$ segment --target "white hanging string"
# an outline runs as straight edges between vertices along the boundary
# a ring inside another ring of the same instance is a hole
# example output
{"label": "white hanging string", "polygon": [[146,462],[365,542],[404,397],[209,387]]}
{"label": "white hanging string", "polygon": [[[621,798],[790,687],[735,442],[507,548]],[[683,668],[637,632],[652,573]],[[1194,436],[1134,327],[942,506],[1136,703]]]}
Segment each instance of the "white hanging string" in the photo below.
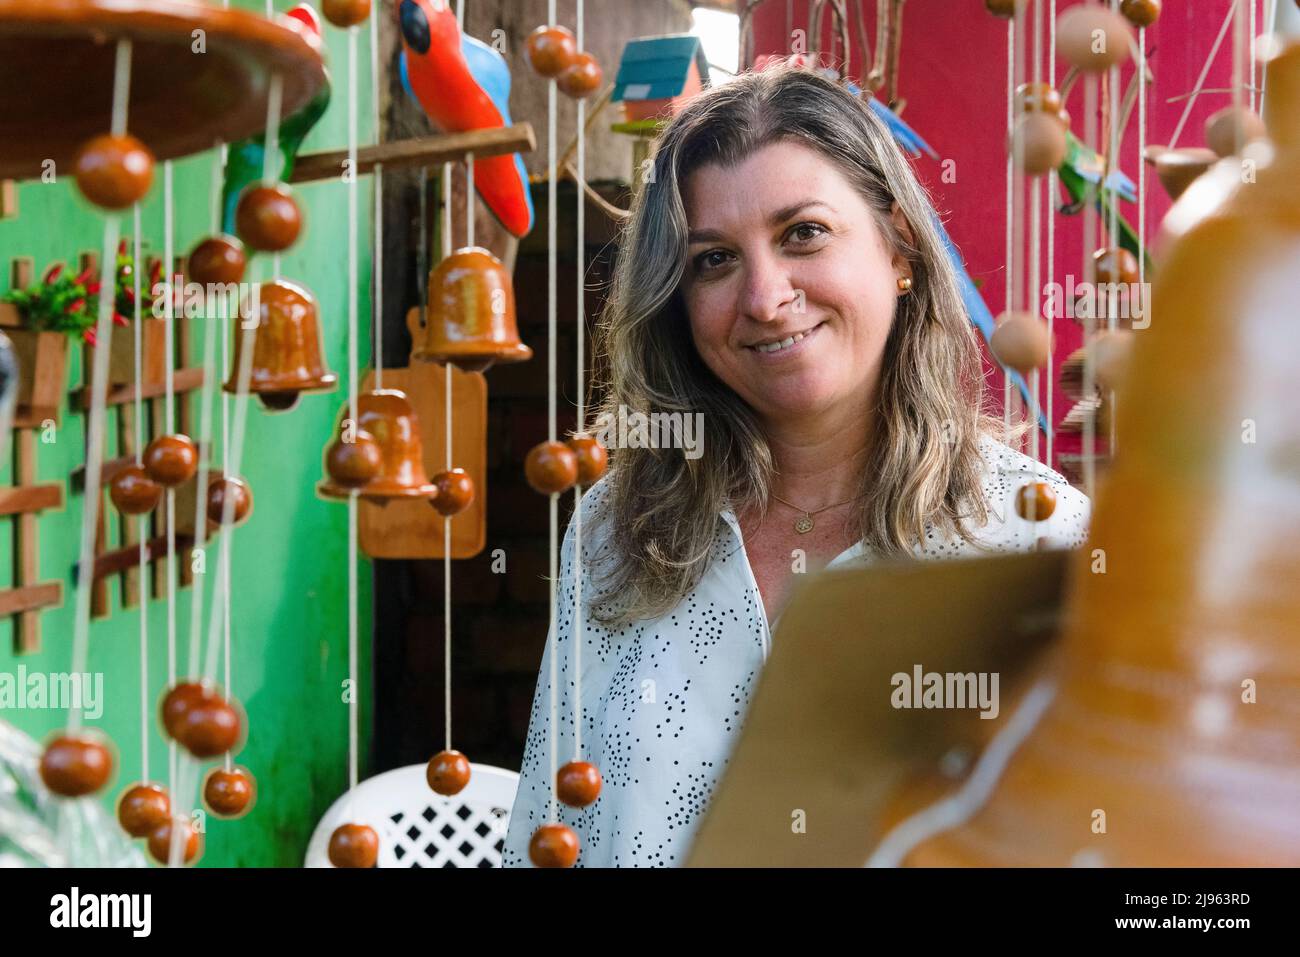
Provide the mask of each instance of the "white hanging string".
{"label": "white hanging string", "polygon": [[[359,364],[358,349],[358,184],[357,157],[358,141],[357,50],[357,30],[356,26],[348,28],[348,176],[347,183],[348,217],[348,270],[347,279],[348,301],[349,391],[350,417],[353,423],[357,422]],[[359,780],[358,739],[359,711],[358,664],[358,549],[357,536],[358,490],[353,488],[348,499],[348,583],[349,637],[348,641],[349,679],[352,691],[349,702],[348,719],[348,759],[349,789],[355,788]]]}
{"label": "white hanging string", "polygon": [[[1004,311],[1008,313],[1013,309],[1013,212],[1014,156],[1010,150],[1006,162],[1006,213],[1005,236],[1005,290]],[[1012,137],[1015,122],[1014,101],[1015,79],[1015,18],[1008,19],[1007,34],[1007,137]],[[1011,383],[1009,370],[1003,366],[1003,413],[1004,439],[1010,437],[1011,405]]]}
{"label": "white hanging string", "polygon": [[[573,702],[574,720],[574,761],[580,760],[582,727],[581,652],[583,641],[582,614],[582,529],[581,516],[582,486],[574,485],[574,641],[573,645],[575,686]],[[585,194],[580,187],[575,190],[576,196],[576,357],[577,433],[583,435],[585,428],[585,389],[584,358],[585,319]],[[577,101],[577,151],[576,162],[578,183],[585,183],[585,133],[586,101],[580,97]],[[585,49],[585,17],[584,0],[576,0],[576,42],[578,49]]]}
{"label": "white hanging string", "polygon": [[[556,172],[557,82],[553,77],[548,80],[547,133],[548,206],[547,210],[548,304],[548,441],[556,441],[556,405],[557,383],[556,366],[557,304],[557,177]],[[550,659],[550,715],[549,738],[550,774],[549,821],[555,824],[557,817],[557,745],[556,738],[558,723],[558,651],[553,647]],[[548,588],[549,594],[549,631],[554,636],[556,629],[556,607],[558,515],[558,496],[548,495],[550,536]],[[556,26],[556,0],[548,0],[547,25]]]}
{"label": "white hanging string", "polygon": [[[1042,188],[1041,177],[1035,175],[1031,180],[1031,208],[1029,297],[1035,322],[1042,320],[1041,272],[1042,242],[1042,224],[1041,220]],[[1036,368],[1030,374],[1029,388],[1032,408],[1026,409],[1026,414],[1034,424],[1031,433],[1031,456],[1035,463],[1035,481],[1039,476],[1039,430],[1037,426],[1040,388],[1040,371]],[[1042,46],[1042,0],[1033,0],[1033,78],[1037,88],[1043,81]],[[1049,375],[1051,368],[1051,354],[1049,341],[1048,365]]]}
{"label": "white hanging string", "polygon": [[[1110,68],[1108,76],[1108,98],[1107,113],[1109,125],[1106,159],[1103,169],[1103,186],[1108,186],[1111,176],[1120,172],[1119,158],[1120,154],[1120,68],[1116,65]],[[1107,199],[1106,212],[1108,224],[1106,246],[1115,250],[1115,279],[1120,280],[1119,268],[1121,244],[1118,223],[1118,197],[1113,191]],[[1109,419],[1107,453],[1112,458],[1117,452],[1116,431],[1116,392],[1108,388],[1106,398]],[[1111,334],[1118,328],[1117,306],[1107,305],[1107,329]],[[1119,0],[1110,0],[1112,14],[1119,15]]]}
{"label": "white hanging string", "polygon": [[[164,188],[163,211],[164,245],[163,261],[164,329],[164,381],[165,385],[164,406],[164,431],[167,436],[175,435],[174,384],[173,366],[175,357],[174,344],[174,186],[172,161],[164,161]],[[167,487],[164,494],[166,537],[166,582],[168,687],[174,687],[177,681],[175,562],[175,489]],[[176,781],[177,748],[175,741],[169,741],[169,786],[174,793]]]}
{"label": "white hanging string", "polygon": [[[383,172],[383,163],[376,163],[373,170],[373,250],[372,277],[374,296],[372,311],[372,323],[374,331],[374,343],[373,360],[376,388],[383,388]],[[372,139],[377,145],[382,139],[380,90],[379,47],[378,40],[380,27],[379,18],[380,4],[376,3],[372,5],[369,29],[373,128]]]}
{"label": "white hanging string", "polygon": [[[1092,196],[1085,195],[1082,219],[1083,240],[1081,244],[1084,274],[1091,288],[1096,289],[1096,264],[1091,254],[1097,244],[1098,218]],[[1090,407],[1084,416],[1083,427],[1083,477],[1085,494],[1092,499],[1095,489],[1095,447],[1096,411]],[[1089,72],[1084,75],[1084,91],[1085,143],[1097,143],[1097,126],[1098,84],[1096,74]],[[1095,372],[1093,355],[1085,348],[1083,361],[1082,394],[1086,399],[1091,399],[1095,388]],[[1096,329],[1096,306],[1086,311],[1084,322],[1085,330],[1083,340],[1086,345],[1093,340]],[[1099,297],[1094,296],[1094,303],[1099,304]]]}
{"label": "white hanging string", "polygon": [[[1049,305],[1047,316],[1049,351],[1048,376],[1046,386],[1046,440],[1045,461],[1050,468],[1054,462],[1053,451],[1055,428],[1053,401],[1055,382],[1053,355],[1054,351],[1054,309]],[[1056,198],[1058,194],[1057,171],[1054,167],[1048,173],[1047,199],[1046,244],[1047,284],[1053,287],[1055,279],[1055,246],[1054,239]],[[1048,80],[1052,88],[1056,87],[1055,35],[1056,0],[1052,0],[1048,18],[1048,41],[1047,46],[1048,68]],[[1054,303],[1058,300],[1054,295],[1049,302]]]}
{"label": "white hanging string", "polygon": [[[138,545],[138,577],[141,584],[139,635],[140,695],[141,719],[140,723],[142,782],[149,782],[149,757],[148,738],[149,724],[148,649],[147,553],[147,526],[144,516],[136,517]],[[134,363],[138,375],[142,367],[142,315],[140,271],[141,267],[141,242],[142,220],[140,202],[135,202],[133,209],[133,243],[132,268]],[[137,466],[141,463],[144,445],[143,410],[142,390],[136,388],[134,400],[135,457]]]}
{"label": "white hanging string", "polygon": [[[120,232],[120,221],[114,212],[105,216],[95,347],[93,353],[90,403],[86,435],[86,467],[72,652],[72,674],[85,674],[88,655],[90,600],[94,577],[94,543],[100,504],[109,352],[111,347],[113,302],[115,297],[115,282],[104,278],[109,263],[113,263]],[[126,133],[132,47],[129,40],[121,39],[116,48],[111,121],[112,134],[120,137]],[[71,735],[80,729],[83,715],[80,701],[75,697],[68,714],[67,729]]]}

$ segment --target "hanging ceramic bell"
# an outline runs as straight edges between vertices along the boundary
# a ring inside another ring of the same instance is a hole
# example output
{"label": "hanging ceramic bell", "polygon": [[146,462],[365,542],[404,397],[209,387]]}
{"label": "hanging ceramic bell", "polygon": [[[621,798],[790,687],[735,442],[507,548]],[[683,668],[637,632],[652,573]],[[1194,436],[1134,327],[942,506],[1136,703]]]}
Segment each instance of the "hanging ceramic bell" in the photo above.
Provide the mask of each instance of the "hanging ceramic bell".
{"label": "hanging ceramic bell", "polygon": [[428,289],[428,320],[426,326],[420,327],[417,310],[411,313],[409,321],[413,344],[412,359],[417,361],[450,362],[467,372],[483,372],[496,362],[515,362],[530,359],[533,351],[519,340],[516,323],[515,303],[511,278],[504,266],[492,253],[482,247],[468,247],[458,250],[441,261],[430,274]]}
{"label": "hanging ceramic bell", "polygon": [[[960,825],[913,844],[907,862],[921,866],[1287,866],[1300,861],[1300,658],[1295,637],[1300,605],[1300,497],[1295,494],[1300,437],[1293,386],[1300,374],[1300,354],[1293,344],[1300,230],[1300,43],[1293,43],[1268,66],[1266,119],[1276,151],[1249,185],[1243,184],[1163,252],[1153,294],[1154,322],[1134,343],[1125,387],[1141,399],[1119,403],[1117,425],[1124,442],[1098,495],[1087,554],[1076,563],[1055,695],[999,773],[997,787]],[[1099,551],[1111,573],[1095,574]]]}
{"label": "hanging ceramic bell", "polygon": [[[336,474],[330,464],[336,457],[326,454],[328,477],[317,485],[317,490],[323,497],[345,499],[355,490],[364,498],[382,503],[390,499],[433,498],[438,492],[438,486],[430,482],[423,464],[422,445],[416,413],[406,394],[398,390],[382,389],[360,394],[357,401],[356,437],[369,436],[362,442],[368,447],[371,440],[378,445],[380,460],[378,471],[362,484],[353,483],[349,477]],[[349,410],[346,404],[340,412],[338,433],[342,433]]]}
{"label": "hanging ceramic bell", "polygon": [[[251,373],[248,389],[270,411],[287,411],[293,407],[303,392],[333,390],[338,379],[324,364],[317,303],[310,291],[300,284],[279,279],[260,284],[257,304],[258,322],[251,360]],[[237,392],[245,331],[237,325],[230,378],[224,385],[225,392]],[[241,315],[249,316],[252,306],[246,300]]]}

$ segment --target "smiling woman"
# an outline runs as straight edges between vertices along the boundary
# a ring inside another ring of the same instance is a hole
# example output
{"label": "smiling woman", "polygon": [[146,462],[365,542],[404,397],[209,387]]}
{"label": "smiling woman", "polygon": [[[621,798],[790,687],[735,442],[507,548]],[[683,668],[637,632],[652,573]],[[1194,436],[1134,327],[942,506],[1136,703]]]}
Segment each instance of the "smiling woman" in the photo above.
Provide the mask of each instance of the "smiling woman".
{"label": "smiling woman", "polygon": [[[574,524],[562,545],[559,614],[545,653],[503,862],[522,864],[533,829],[558,818],[578,833],[584,865],[682,864],[688,843],[729,757],[788,593],[801,571],[888,558],[941,558],[1082,543],[1088,527],[1089,501],[1056,473],[992,438],[1003,426],[984,414],[978,347],[928,200],[887,129],[856,95],[810,72],[782,67],[742,77],[698,96],[666,129],[624,235],[599,344],[609,363],[601,416],[613,419],[623,411],[703,416],[704,436],[694,456],[663,446],[611,448],[610,470],[581,500],[582,562],[578,567]],[[596,764],[606,778],[600,799],[585,808],[546,809],[553,789],[544,765],[570,756]],[[551,661],[561,677],[551,716]],[[1029,484],[1036,492],[1027,509],[1016,497]],[[583,718],[574,734],[575,701]]]}

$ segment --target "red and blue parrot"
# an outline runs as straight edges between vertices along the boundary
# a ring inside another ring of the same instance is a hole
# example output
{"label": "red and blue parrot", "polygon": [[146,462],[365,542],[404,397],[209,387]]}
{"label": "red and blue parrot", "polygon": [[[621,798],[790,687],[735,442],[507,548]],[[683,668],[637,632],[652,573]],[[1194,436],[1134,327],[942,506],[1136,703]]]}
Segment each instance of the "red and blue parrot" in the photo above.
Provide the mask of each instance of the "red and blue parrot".
{"label": "red and blue parrot", "polygon": [[[508,108],[510,76],[504,57],[485,43],[461,34],[455,15],[446,0],[401,0],[399,16],[403,50],[400,60],[402,85],[419,103],[434,124],[446,133],[503,127],[512,123]],[[525,166],[519,153],[475,159],[474,178],[477,193],[510,233],[521,238],[532,229],[534,212]]]}

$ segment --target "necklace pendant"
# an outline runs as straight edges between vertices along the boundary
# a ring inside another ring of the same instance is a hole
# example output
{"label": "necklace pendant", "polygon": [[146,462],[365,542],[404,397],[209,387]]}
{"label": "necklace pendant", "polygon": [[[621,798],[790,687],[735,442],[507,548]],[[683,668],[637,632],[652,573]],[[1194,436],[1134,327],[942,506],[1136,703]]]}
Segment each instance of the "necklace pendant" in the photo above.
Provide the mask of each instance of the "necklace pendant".
{"label": "necklace pendant", "polygon": [[804,515],[795,521],[794,525],[795,531],[801,534],[805,534],[813,530],[814,526],[814,522],[810,515]]}

